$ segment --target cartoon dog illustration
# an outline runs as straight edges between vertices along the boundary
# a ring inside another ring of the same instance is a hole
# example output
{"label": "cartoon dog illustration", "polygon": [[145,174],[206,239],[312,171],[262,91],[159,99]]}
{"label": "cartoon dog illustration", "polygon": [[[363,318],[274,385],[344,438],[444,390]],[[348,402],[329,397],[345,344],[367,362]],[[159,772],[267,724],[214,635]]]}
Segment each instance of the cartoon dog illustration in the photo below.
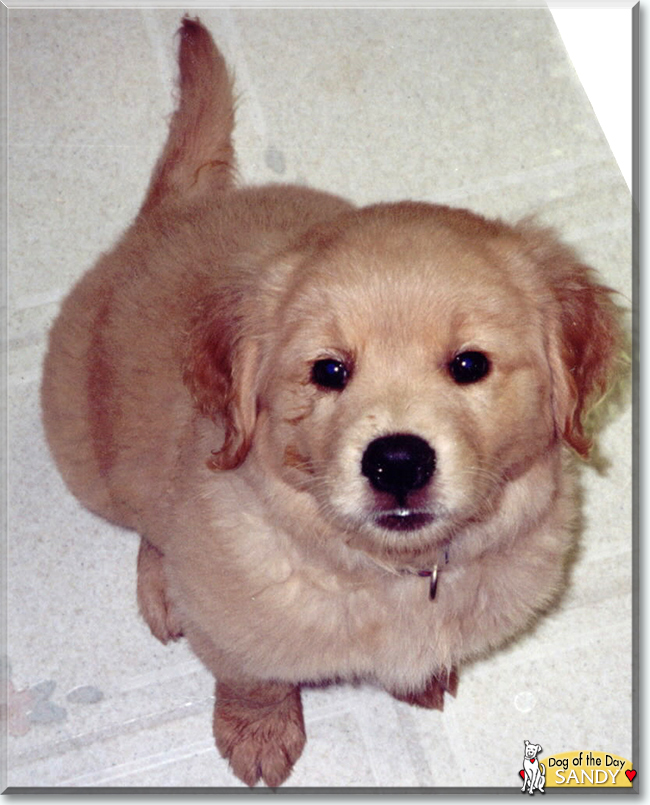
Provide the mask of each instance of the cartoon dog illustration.
{"label": "cartoon dog illustration", "polygon": [[523,767],[524,771],[524,784],[521,791],[525,792],[527,783],[529,787],[529,794],[533,794],[536,788],[542,793],[544,793],[545,777],[545,768],[543,764],[539,763],[537,756],[543,747],[525,740],[525,746],[524,763]]}

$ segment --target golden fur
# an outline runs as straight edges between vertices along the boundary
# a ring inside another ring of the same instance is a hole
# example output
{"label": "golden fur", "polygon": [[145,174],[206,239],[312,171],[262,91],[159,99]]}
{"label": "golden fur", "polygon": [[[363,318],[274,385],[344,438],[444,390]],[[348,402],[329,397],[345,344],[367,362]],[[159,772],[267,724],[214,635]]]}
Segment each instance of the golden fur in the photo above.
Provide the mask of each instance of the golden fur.
{"label": "golden fur", "polygon": [[[328,194],[289,185],[236,189],[231,138],[233,111],[231,85],[223,59],[199,21],[183,20],[180,50],[181,98],[142,209],[120,243],[81,279],[64,303],[51,335],[42,388],[44,420],[51,449],[70,490],[92,511],[141,534],[137,598],[153,633],[163,641],[183,635],[218,680],[214,727],[217,746],[243,781],[279,785],[287,777],[305,742],[298,686],[307,682],[368,679],[408,702],[441,708],[445,690],[455,694],[456,666],[519,633],[552,599],[562,582],[574,508],[571,477],[563,469],[565,444],[584,457],[591,447],[581,425],[588,404],[604,392],[616,357],[619,330],[610,294],[553,234],[526,224],[512,226],[449,207],[409,202],[360,208]],[[361,469],[369,444],[393,434],[413,435],[430,447],[431,478],[413,482],[406,493],[380,487]],[[456,382],[449,368],[457,354],[487,355],[490,371],[476,382]],[[328,358],[349,373],[344,388],[324,387],[313,379],[313,365]],[[438,571],[435,600],[429,601],[430,578],[417,573]]]}

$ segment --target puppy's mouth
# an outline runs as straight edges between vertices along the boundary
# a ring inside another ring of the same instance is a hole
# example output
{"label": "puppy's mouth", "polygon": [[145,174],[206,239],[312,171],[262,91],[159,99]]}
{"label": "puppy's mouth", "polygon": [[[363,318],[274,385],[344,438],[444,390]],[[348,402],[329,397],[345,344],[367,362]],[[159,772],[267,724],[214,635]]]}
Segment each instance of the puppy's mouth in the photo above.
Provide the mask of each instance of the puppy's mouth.
{"label": "puppy's mouth", "polygon": [[434,515],[428,512],[418,511],[414,511],[410,509],[401,508],[388,512],[384,512],[375,516],[375,523],[381,527],[393,531],[401,531],[403,532],[416,531],[430,524],[435,520]]}

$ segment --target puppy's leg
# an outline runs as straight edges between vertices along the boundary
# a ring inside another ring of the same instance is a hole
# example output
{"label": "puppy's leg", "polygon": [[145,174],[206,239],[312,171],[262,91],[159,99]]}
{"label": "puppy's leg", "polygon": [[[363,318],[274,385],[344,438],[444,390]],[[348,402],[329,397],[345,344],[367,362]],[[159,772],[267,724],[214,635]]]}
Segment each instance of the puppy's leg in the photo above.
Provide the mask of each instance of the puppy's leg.
{"label": "puppy's leg", "polygon": [[443,672],[432,677],[423,689],[414,693],[403,694],[394,692],[391,692],[394,698],[409,704],[429,709],[438,709],[442,711],[444,708],[444,694],[447,693],[455,698],[458,685],[458,675],[456,669],[452,668],[449,672]]}
{"label": "puppy's leg", "polygon": [[243,782],[252,787],[261,778],[269,787],[277,787],[285,781],[303,750],[306,740],[299,687],[287,683],[246,680],[221,680],[217,681],[213,728],[217,747],[222,756],[228,760],[234,772]]}
{"label": "puppy's leg", "polygon": [[145,538],[141,538],[137,562],[137,594],[139,610],[154,636],[164,644],[171,640],[175,640],[182,636],[182,629],[168,598],[166,591],[166,584],[163,568],[163,554]]}

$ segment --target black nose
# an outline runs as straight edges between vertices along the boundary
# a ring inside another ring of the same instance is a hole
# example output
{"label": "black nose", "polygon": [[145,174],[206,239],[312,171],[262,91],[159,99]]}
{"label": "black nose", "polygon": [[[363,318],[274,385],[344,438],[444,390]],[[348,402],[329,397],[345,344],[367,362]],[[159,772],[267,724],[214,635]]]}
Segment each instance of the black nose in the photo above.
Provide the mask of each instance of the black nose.
{"label": "black nose", "polygon": [[394,495],[404,504],[406,495],[425,486],[433,475],[436,463],[435,452],[423,438],[410,434],[396,434],[378,438],[370,443],[363,454],[361,465],[362,473],[377,491],[388,492]]}

